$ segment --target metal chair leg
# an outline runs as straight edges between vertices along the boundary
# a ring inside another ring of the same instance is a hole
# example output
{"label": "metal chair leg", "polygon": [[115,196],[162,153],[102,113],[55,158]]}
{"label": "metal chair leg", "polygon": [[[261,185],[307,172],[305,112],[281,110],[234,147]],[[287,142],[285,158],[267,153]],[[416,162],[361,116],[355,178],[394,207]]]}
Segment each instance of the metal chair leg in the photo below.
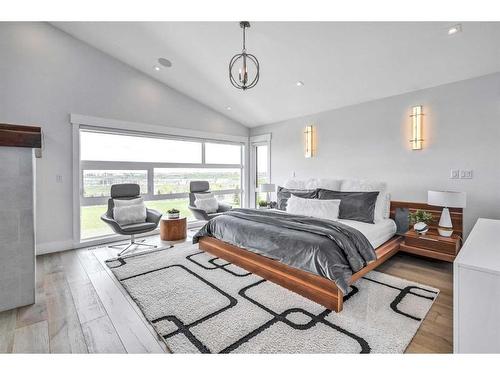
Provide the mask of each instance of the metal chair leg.
{"label": "metal chair leg", "polygon": [[[136,248],[141,246],[151,248],[157,248],[157,246],[155,245],[148,244],[142,243],[146,240],[142,239],[144,240],[135,241],[135,235],[131,235],[130,243],[129,243],[127,247],[125,247],[122,251],[117,254],[117,256],[121,256],[122,255],[131,249],[132,246],[136,246]],[[114,245],[115,247],[121,245]]]}

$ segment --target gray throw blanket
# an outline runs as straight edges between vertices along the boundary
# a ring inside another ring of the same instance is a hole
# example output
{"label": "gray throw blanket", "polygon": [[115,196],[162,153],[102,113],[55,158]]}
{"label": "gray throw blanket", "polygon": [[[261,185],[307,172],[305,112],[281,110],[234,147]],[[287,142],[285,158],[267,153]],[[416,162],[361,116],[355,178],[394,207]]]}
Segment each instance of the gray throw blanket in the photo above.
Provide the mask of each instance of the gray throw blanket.
{"label": "gray throw blanket", "polygon": [[306,271],[311,272],[335,281],[340,290],[346,295],[349,290],[349,282],[351,275],[364,267],[370,262],[376,260],[376,254],[370,243],[362,233],[353,228],[338,222],[275,211],[248,209],[234,209],[210,220],[193,236],[193,243],[197,243],[201,237],[207,236],[216,238],[220,240],[281,262],[290,266]]}

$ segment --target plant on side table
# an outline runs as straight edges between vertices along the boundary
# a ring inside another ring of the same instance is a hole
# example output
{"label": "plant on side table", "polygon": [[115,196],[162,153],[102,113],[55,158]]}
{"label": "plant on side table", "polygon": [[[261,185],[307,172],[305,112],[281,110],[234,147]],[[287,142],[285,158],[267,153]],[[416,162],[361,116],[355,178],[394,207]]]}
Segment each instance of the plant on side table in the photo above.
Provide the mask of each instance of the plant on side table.
{"label": "plant on side table", "polygon": [[167,218],[170,219],[178,219],[180,214],[180,211],[174,208],[167,210]]}
{"label": "plant on side table", "polygon": [[268,202],[265,200],[259,200],[258,203],[258,207],[262,209],[263,208],[267,208],[268,206]]}
{"label": "plant on side table", "polygon": [[425,234],[429,229],[428,225],[432,222],[433,218],[432,214],[426,211],[422,210],[418,210],[409,213],[409,221],[410,225],[413,225],[414,230],[419,234]]}

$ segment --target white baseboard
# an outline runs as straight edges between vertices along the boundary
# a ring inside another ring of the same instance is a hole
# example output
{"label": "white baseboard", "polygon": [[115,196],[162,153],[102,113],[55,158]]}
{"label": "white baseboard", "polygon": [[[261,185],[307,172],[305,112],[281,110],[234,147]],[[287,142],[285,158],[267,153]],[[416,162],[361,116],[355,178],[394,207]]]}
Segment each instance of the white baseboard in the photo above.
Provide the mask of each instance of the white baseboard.
{"label": "white baseboard", "polygon": [[64,241],[59,241],[49,242],[38,244],[36,246],[36,255],[40,255],[52,253],[62,251],[69,250],[74,248],[74,244],[72,240],[66,240]]}

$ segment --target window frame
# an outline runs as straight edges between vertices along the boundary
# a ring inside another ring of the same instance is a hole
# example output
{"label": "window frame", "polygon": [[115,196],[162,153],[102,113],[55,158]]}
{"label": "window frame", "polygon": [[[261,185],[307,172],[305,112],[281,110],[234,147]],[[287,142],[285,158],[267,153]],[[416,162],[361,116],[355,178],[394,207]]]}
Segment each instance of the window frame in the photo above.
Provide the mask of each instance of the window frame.
{"label": "window frame", "polygon": [[268,179],[270,184],[272,180],[271,165],[271,134],[264,134],[250,137],[250,171],[248,193],[249,191],[249,207],[256,207],[257,181],[257,147],[262,146],[267,146],[267,161]]}
{"label": "window frame", "polygon": [[[127,237],[114,234],[85,238],[81,238],[81,207],[92,205],[107,204],[109,197],[83,197],[83,170],[147,170],[147,194],[141,194],[145,201],[151,201],[184,198],[188,198],[190,193],[154,194],[154,168],[195,168],[206,169],[210,168],[225,169],[240,169],[240,189],[213,190],[218,195],[239,193],[242,208],[246,206],[246,193],[248,181],[246,163],[246,157],[248,137],[228,136],[215,139],[208,133],[186,130],[186,133],[196,133],[187,136],[172,134],[124,129],[117,126],[107,127],[83,124],[79,121],[74,121],[72,114],[73,136],[73,178],[74,186],[78,186],[78,189],[74,189],[73,198],[73,240],[75,247],[79,247],[119,240]],[[200,142],[202,147],[202,163],[137,162],[80,160],[80,131],[88,131],[112,134],[123,134],[142,137],[153,137],[163,139]],[[240,146],[241,154],[240,164],[205,164],[205,143],[216,143],[236,145]],[[192,228],[201,225],[200,221],[193,220],[188,222],[188,227]],[[183,130],[175,128],[168,128],[178,132]],[[158,232],[158,228],[155,232],[151,232],[145,235],[149,235]],[[84,116],[76,115],[80,121]]]}

